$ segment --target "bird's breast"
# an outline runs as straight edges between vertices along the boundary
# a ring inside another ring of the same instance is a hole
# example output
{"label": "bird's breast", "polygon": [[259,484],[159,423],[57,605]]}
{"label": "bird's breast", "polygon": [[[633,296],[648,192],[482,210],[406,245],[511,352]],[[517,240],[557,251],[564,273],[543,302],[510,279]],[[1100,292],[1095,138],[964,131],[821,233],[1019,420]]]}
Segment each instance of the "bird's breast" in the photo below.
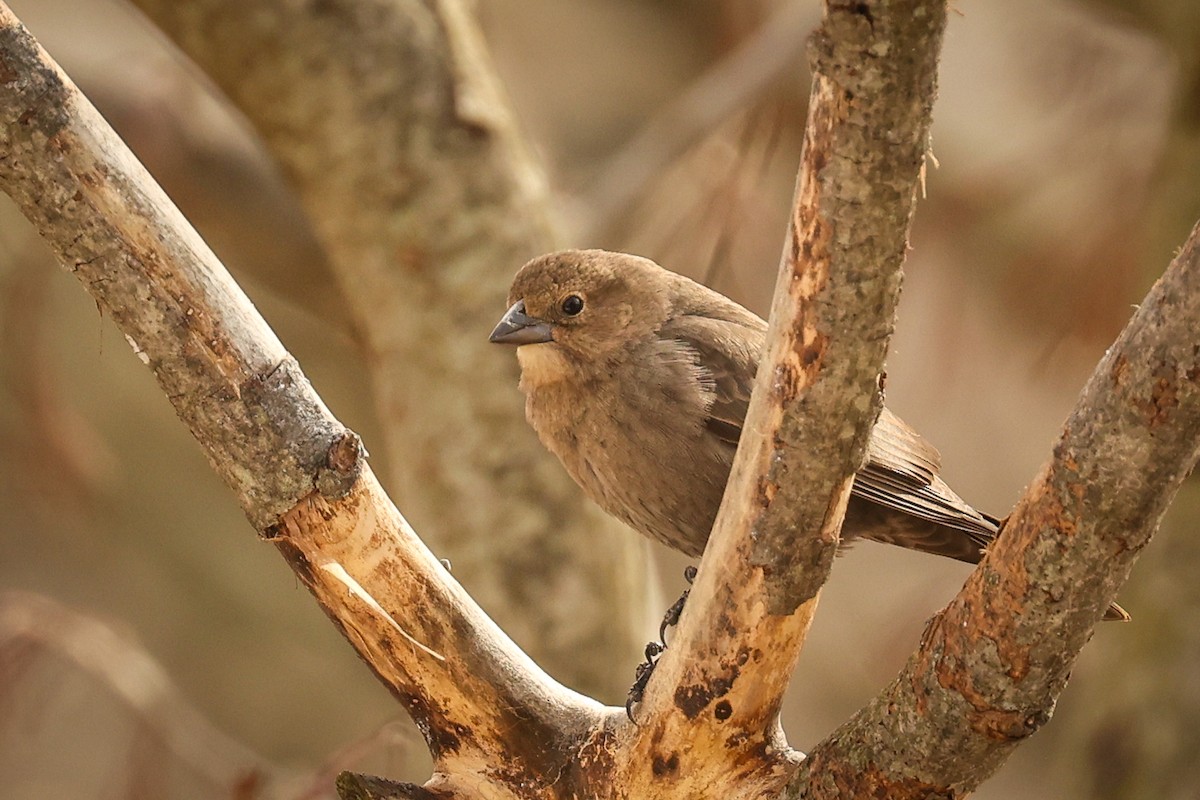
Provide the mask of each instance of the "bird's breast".
{"label": "bird's breast", "polygon": [[[660,381],[623,373],[619,367],[586,380],[576,373],[569,380],[537,381],[523,379],[527,418],[545,445],[556,455],[571,476],[594,502],[638,531],[694,556],[702,549],[728,473],[728,449],[704,432],[701,401],[684,402],[665,390]],[[538,354],[535,370],[545,365]]]}

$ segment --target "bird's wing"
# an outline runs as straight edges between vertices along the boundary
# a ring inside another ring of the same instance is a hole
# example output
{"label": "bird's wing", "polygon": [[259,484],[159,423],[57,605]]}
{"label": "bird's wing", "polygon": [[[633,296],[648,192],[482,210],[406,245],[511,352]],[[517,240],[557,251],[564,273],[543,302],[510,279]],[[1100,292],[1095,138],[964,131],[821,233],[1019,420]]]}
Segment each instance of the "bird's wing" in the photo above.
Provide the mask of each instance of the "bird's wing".
{"label": "bird's wing", "polygon": [[868,444],[868,461],[855,477],[852,493],[875,503],[966,533],[981,546],[986,546],[996,533],[998,521],[979,512],[960,498],[938,477],[941,456],[936,449],[905,423],[885,408],[877,421]]}
{"label": "bird's wing", "polygon": [[[896,415],[884,407],[866,446],[866,462],[855,477],[851,492],[864,500],[966,533],[982,547],[996,535],[997,521],[973,509],[937,476],[943,465],[940,453]],[[712,381],[713,401],[705,424],[709,432],[731,446],[737,446],[750,399],[767,326],[762,321],[737,306],[737,313],[723,319],[715,316],[709,307],[699,314],[679,314],[663,325],[659,335],[680,340],[695,354],[697,365],[706,379]]]}
{"label": "bird's wing", "polygon": [[[939,452],[914,430],[885,408],[877,421],[868,444],[868,460],[856,475],[851,494],[880,505],[963,532],[983,547],[995,536],[998,521],[977,511],[959,497],[938,476],[941,465]],[[736,448],[748,407],[765,329],[707,316],[680,315],[664,325],[660,335],[681,341],[692,351],[707,383],[711,380],[712,400],[705,426],[711,434]]]}
{"label": "bird's wing", "polygon": [[669,320],[660,331],[660,336],[681,341],[694,356],[706,389],[711,390],[711,402],[705,424],[709,432],[733,447],[738,443],[749,403],[764,333],[758,326],[698,315],[680,315]]}

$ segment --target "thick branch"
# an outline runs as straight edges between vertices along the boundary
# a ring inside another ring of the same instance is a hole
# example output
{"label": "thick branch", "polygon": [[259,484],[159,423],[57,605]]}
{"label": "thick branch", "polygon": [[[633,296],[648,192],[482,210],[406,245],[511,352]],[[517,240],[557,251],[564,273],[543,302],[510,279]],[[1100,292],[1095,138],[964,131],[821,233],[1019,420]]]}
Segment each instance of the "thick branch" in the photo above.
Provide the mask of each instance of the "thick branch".
{"label": "thick branch", "polygon": [[1048,720],[1078,654],[1157,527],[1161,516],[1200,453],[1200,225],[1094,371],[1047,464],[1020,501],[993,548],[953,602],[931,621],[921,646],[895,681],[878,697],[816,749],[793,785],[794,796],[831,799],[852,791],[860,795],[917,798],[966,794],[993,773],[1020,743]]}
{"label": "thick branch", "polygon": [[[4,188],[55,249],[62,262],[85,284],[105,313],[118,322],[135,352],[153,371],[182,418],[205,446],[215,470],[235,491],[254,527],[264,529],[313,489],[313,476],[323,468],[330,446],[348,432],[330,416],[315,394],[290,390],[301,377],[299,369],[241,291],[223,274],[210,251],[90,106],[6,10],[3,20],[3,61],[0,67],[1,180]],[[191,275],[166,268],[177,263],[194,264]],[[299,421],[305,437],[287,436]]]}
{"label": "thick branch", "polygon": [[337,778],[337,788],[340,796],[346,800],[437,800],[438,796],[421,787],[408,783],[400,783],[376,777],[344,772]]}
{"label": "thick branch", "polygon": [[648,573],[642,545],[588,502],[537,441],[522,417],[515,361],[501,356],[486,342],[518,265],[557,244],[544,177],[526,147],[499,88],[478,30],[463,0],[328,0],[318,3],[228,0],[134,0],[137,5],[193,58],[250,120],[297,190],[331,262],[372,370],[373,391],[392,470],[386,481],[417,526],[478,598],[547,668],[577,686],[615,700],[624,694],[626,678],[610,666],[622,655],[632,664],[645,631]]}
{"label": "thick branch", "polygon": [[123,144],[4,5],[0,3],[0,184],[94,297],[101,311],[117,323],[142,361],[149,365],[179,413],[260,532],[274,541],[332,619],[419,724],[441,769],[461,776],[484,770],[486,759],[539,774],[559,771],[557,737],[597,721],[600,706],[555,684],[493,625],[417,538],[381,490],[365,461],[357,437],[330,415],[296,365],[217,260]]}
{"label": "thick branch", "polygon": [[651,757],[670,758],[660,742],[691,743],[679,758],[679,772],[710,788],[730,779],[729,760],[748,759],[753,752],[769,764],[782,754],[775,725],[779,706],[835,552],[852,478],[863,459],[868,433],[881,407],[879,376],[892,328],[916,187],[926,146],[945,11],[943,0],[904,0],[900,2],[828,3],[813,45],[815,79],[789,237],[781,262],[767,347],[729,487],[676,641],[659,664],[642,711],[651,721],[640,729]]}

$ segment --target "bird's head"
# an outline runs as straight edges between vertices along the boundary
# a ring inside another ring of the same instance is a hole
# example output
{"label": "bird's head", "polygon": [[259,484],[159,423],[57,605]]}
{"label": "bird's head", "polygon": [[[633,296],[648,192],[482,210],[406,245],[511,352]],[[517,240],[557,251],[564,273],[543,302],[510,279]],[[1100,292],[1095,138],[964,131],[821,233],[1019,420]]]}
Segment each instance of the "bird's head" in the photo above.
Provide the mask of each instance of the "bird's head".
{"label": "bird's head", "polygon": [[510,307],[490,335],[490,342],[520,346],[525,351],[543,349],[571,357],[571,361],[598,363],[622,347],[654,334],[670,314],[670,281],[677,277],[647,259],[630,255],[599,250],[567,250],[541,256],[525,264],[515,276],[508,298]]}

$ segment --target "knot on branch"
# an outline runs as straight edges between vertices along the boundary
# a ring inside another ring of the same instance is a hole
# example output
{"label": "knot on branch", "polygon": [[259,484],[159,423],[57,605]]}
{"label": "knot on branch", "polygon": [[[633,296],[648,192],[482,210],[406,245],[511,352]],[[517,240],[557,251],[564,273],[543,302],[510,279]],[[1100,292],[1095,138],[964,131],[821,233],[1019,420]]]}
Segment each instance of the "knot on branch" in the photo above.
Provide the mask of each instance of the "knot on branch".
{"label": "knot on branch", "polygon": [[367,454],[360,437],[354,432],[344,428],[335,438],[329,446],[326,456],[325,464],[318,469],[315,485],[316,489],[326,498],[339,498],[347,495],[361,475]]}
{"label": "knot on branch", "polygon": [[221,443],[235,453],[239,462],[250,466],[249,478],[239,475],[239,480],[248,481],[255,496],[252,521],[259,530],[269,528],[305,498],[315,493],[328,500],[342,499],[354,488],[364,470],[366,453],[358,436],[335,419],[316,395],[295,359],[286,354],[265,369],[260,369],[237,385],[237,408],[245,419],[236,434]]}

